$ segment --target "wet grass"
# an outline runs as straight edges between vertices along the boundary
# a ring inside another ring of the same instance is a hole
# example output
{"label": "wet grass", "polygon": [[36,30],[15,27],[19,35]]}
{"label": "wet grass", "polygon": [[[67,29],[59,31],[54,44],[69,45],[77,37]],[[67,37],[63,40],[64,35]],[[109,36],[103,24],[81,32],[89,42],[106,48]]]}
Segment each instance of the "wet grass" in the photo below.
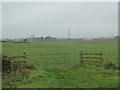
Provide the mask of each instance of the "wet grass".
{"label": "wet grass", "polygon": [[[67,65],[61,68],[54,67],[52,68],[43,69],[40,67],[42,63],[40,60],[36,60],[37,62],[33,64],[35,64],[37,68],[33,70],[30,70],[28,77],[26,77],[25,81],[24,79],[20,80],[15,80],[15,85],[20,88],[114,88],[118,86],[118,71],[113,69],[105,69],[103,65],[103,67],[99,67],[90,65],[86,65],[80,66],[79,64],[76,66],[67,66]],[[28,54],[33,53],[51,53],[70,52],[78,52],[82,51],[87,52],[102,52],[103,54],[104,63],[103,64],[108,62],[111,61],[114,63],[117,63],[118,61],[118,46],[117,42],[43,42],[41,43],[3,43],[2,46],[3,44],[2,50],[4,55],[13,55],[11,56],[17,55],[21,55],[24,53],[22,52],[27,52]],[[31,59],[34,57],[32,57],[27,61],[30,63],[34,62],[35,60]],[[20,77],[19,77],[20,79],[22,78]],[[10,86],[5,86],[8,87]]]}

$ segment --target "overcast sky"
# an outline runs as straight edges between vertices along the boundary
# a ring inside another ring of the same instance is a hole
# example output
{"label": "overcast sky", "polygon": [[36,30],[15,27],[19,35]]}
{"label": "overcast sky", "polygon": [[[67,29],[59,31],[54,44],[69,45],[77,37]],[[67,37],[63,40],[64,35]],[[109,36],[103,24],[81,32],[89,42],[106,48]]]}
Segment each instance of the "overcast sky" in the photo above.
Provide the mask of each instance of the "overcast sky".
{"label": "overcast sky", "polygon": [[68,28],[70,25],[71,29],[71,37],[74,38],[81,38],[88,37],[86,38],[103,37],[109,37],[114,36],[118,34],[118,3],[116,2],[83,2],[55,2],[38,2],[40,3],[32,2],[9,2],[11,3],[5,2],[7,3],[3,3],[2,8],[2,32],[3,38],[14,38],[29,37],[30,35],[34,35],[39,37],[44,36],[52,36],[60,38],[64,38],[68,37]]}

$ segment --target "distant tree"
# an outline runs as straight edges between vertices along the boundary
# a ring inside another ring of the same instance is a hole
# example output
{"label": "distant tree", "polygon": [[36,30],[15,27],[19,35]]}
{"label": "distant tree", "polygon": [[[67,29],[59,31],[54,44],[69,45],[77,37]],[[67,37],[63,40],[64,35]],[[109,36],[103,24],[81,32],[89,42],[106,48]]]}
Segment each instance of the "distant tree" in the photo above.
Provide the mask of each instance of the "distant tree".
{"label": "distant tree", "polygon": [[44,38],[45,37],[41,37],[42,41]]}
{"label": "distant tree", "polygon": [[24,42],[28,41],[26,40],[28,39],[24,39]]}
{"label": "distant tree", "polygon": [[45,39],[51,39],[51,36],[46,36]]}
{"label": "distant tree", "polygon": [[120,39],[120,36],[115,36],[115,39]]}
{"label": "distant tree", "polygon": [[45,37],[45,40],[55,40],[57,38],[54,37],[49,36]]}

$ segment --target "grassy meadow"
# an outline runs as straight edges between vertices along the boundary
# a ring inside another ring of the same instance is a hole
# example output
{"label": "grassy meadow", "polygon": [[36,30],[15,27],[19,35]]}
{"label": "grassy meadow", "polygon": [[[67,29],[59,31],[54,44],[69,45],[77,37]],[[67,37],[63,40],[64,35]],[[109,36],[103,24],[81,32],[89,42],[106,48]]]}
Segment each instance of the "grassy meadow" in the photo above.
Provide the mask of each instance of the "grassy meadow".
{"label": "grassy meadow", "polygon": [[[93,65],[86,65],[74,67],[52,68],[46,69],[48,70],[43,69],[40,67],[42,63],[41,60],[37,59],[37,58],[33,60],[32,58],[34,57],[32,57],[27,60],[28,63],[32,63],[32,62],[36,61],[38,62],[34,63],[37,68],[29,71],[29,75],[27,75],[26,74],[25,79],[21,79],[24,77],[20,76],[19,79],[16,79],[17,76],[13,78],[7,78],[3,80],[3,82],[7,82],[13,79],[16,82],[11,82],[14,83],[12,84],[17,86],[17,88],[114,88],[118,87],[118,71],[113,69],[105,69],[104,66],[100,67],[97,67]],[[53,53],[72,52],[77,52],[79,53],[80,51],[89,52],[102,52],[103,54],[103,64],[104,64],[111,61],[114,63],[117,63],[118,61],[118,43],[116,42],[42,42],[40,43],[2,43],[2,54],[10,56],[23,55],[23,52],[25,52],[29,54],[34,53]]]}

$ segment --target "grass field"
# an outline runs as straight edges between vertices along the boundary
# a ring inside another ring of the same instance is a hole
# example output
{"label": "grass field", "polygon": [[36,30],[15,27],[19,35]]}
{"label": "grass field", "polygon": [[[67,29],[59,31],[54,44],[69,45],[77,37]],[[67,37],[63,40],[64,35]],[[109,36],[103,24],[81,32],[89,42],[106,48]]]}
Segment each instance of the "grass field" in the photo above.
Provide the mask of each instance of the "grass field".
{"label": "grass field", "polygon": [[[106,69],[103,67],[99,67],[88,65],[73,67],[55,68],[45,70],[39,67],[41,63],[40,63],[38,59],[36,65],[37,68],[33,70],[30,71],[29,74],[25,80],[23,79],[19,79],[14,82],[15,85],[20,88],[113,88],[118,87],[118,71],[113,69]],[[44,42],[40,43],[3,43],[2,46],[2,53],[5,55],[9,55],[13,56],[17,55],[21,55],[24,53],[22,52],[33,53],[51,53],[70,52],[78,52],[82,51],[87,52],[102,52],[103,54],[103,64],[108,63],[106,62],[112,61],[113,63],[117,63],[118,61],[118,43],[116,42]],[[32,63],[32,58],[27,61],[31,63]],[[9,79],[5,79],[5,81],[7,81],[11,80],[11,78]]]}

